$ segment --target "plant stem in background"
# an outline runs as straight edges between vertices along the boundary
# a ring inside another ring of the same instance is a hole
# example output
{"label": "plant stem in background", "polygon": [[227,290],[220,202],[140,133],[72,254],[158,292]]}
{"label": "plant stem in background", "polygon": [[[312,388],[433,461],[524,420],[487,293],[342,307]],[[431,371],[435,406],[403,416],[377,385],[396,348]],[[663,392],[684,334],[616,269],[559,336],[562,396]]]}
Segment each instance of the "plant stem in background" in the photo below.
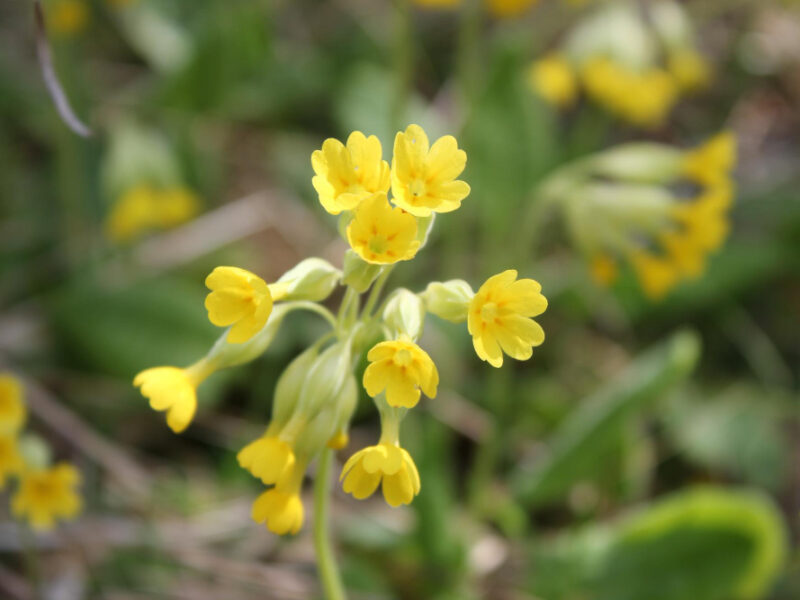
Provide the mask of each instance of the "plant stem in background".
{"label": "plant stem in background", "polygon": [[464,112],[468,113],[474,102],[478,85],[477,80],[480,69],[480,50],[479,46],[482,18],[483,4],[482,0],[467,0],[460,16],[458,39],[456,73],[465,108]]}
{"label": "plant stem in background", "polygon": [[35,543],[35,538],[33,533],[29,527],[21,523],[19,528],[24,556],[27,577],[31,587],[32,593],[31,598],[34,600],[42,600],[42,581],[38,555]]}
{"label": "plant stem in background", "polygon": [[326,600],[345,600],[346,596],[330,540],[329,513],[330,493],[329,486],[330,472],[333,460],[333,451],[326,447],[320,455],[319,466],[316,474],[314,490],[314,510],[313,539],[320,582]]}
{"label": "plant stem in background", "polygon": [[411,93],[414,55],[413,50],[413,31],[412,12],[409,0],[395,0],[395,36],[393,52],[394,70],[396,86],[391,116],[393,129],[400,130],[404,129],[409,98]]}

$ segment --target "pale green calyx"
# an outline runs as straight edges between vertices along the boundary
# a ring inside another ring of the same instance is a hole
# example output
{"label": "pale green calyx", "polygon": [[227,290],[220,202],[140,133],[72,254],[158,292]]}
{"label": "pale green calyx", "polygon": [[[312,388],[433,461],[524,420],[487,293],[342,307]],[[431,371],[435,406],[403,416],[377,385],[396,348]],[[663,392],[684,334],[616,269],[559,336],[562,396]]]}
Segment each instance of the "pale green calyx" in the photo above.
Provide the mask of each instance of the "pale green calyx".
{"label": "pale green calyx", "polygon": [[431,282],[420,296],[424,302],[428,312],[448,321],[459,323],[467,319],[468,306],[474,295],[472,288],[466,281],[458,279],[444,282]]}
{"label": "pale green calyx", "polygon": [[400,288],[393,293],[389,299],[383,312],[384,323],[388,326],[393,338],[404,334],[414,341],[421,335],[426,311],[423,301],[415,294],[404,288]]}
{"label": "pale green calyx", "polygon": [[275,284],[270,285],[270,289],[276,299],[289,300],[296,300],[321,301],[327,298],[336,287],[342,275],[341,271],[337,269],[324,259],[313,257],[302,261],[281,276]]}
{"label": "pale green calyx", "polygon": [[362,293],[366,291],[377,277],[382,269],[381,265],[368,263],[359,257],[352,249],[348,249],[345,254],[342,280],[343,284],[350,286],[358,292]]}

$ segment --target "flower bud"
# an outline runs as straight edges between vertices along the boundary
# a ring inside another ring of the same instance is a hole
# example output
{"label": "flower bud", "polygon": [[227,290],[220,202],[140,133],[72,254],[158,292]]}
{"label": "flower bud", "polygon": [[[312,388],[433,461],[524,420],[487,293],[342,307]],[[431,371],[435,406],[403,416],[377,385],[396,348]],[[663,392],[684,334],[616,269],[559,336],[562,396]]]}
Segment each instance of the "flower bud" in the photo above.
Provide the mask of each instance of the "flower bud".
{"label": "flower bud", "polygon": [[357,292],[362,293],[366,291],[377,277],[382,269],[381,265],[368,263],[361,258],[352,249],[348,249],[345,254],[342,281],[344,284],[354,288]]}
{"label": "flower bud", "polygon": [[677,149],[663,144],[643,142],[626,144],[617,147],[600,153],[591,159],[587,166],[597,175],[616,180],[641,183],[665,183],[670,182],[677,178],[681,173],[683,153]]}
{"label": "flower bud", "polygon": [[315,360],[307,372],[300,393],[296,414],[306,421],[312,418],[325,406],[334,402],[341,393],[347,379],[352,373],[352,357],[349,339],[334,344],[325,349]]}
{"label": "flower bud", "polygon": [[289,421],[298,402],[302,388],[311,368],[318,356],[318,350],[316,345],[305,351],[294,359],[286,368],[278,379],[274,392],[270,430],[279,431]]}
{"label": "flower bud", "polygon": [[357,404],[359,391],[358,384],[352,372],[348,372],[338,393],[335,397],[331,398],[301,432],[295,442],[295,447],[298,453],[308,456],[315,454],[321,449],[326,446],[336,449],[343,447],[347,444],[349,425]]}
{"label": "flower bud", "polygon": [[406,289],[401,288],[395,291],[389,299],[383,312],[383,320],[390,329],[393,337],[397,337],[404,333],[414,341],[421,335],[424,323],[425,309],[423,301],[415,294]]}
{"label": "flower bud", "polygon": [[431,282],[420,296],[424,301],[426,307],[429,312],[443,319],[457,323],[465,321],[467,317],[468,306],[474,295],[473,291],[468,283],[463,280],[451,280],[446,282]]}
{"label": "flower bud", "polygon": [[335,288],[341,276],[341,272],[326,261],[320,258],[309,258],[302,261],[281,276],[276,283],[269,286],[274,300],[298,300],[321,301],[327,298]]}
{"label": "flower bud", "polygon": [[34,434],[26,434],[19,438],[18,447],[19,454],[22,458],[26,469],[43,469],[48,467],[52,461],[52,454],[50,448],[42,438]]}

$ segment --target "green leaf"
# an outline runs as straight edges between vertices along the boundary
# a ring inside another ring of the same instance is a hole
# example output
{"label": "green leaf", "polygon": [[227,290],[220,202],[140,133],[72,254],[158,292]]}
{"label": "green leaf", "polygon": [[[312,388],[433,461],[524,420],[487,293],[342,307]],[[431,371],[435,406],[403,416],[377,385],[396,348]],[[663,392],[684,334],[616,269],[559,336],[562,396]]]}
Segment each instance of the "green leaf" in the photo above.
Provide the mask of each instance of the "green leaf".
{"label": "green leaf", "polygon": [[618,437],[622,426],[641,408],[686,378],[698,360],[700,351],[699,340],[694,333],[684,331],[676,334],[666,342],[636,359],[619,378],[603,387],[590,397],[584,400],[572,415],[568,416],[551,441],[549,455],[529,468],[520,468],[514,473],[512,481],[514,489],[523,502],[539,504],[556,499],[577,481],[591,475],[602,462]]}

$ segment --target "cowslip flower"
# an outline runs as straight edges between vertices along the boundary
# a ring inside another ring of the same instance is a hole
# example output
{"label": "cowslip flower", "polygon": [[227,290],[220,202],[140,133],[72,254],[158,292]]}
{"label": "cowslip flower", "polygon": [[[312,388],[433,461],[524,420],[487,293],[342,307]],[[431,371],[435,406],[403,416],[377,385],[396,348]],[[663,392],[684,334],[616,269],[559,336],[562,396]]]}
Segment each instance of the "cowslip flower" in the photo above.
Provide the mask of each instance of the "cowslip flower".
{"label": "cowslip flower", "polygon": [[49,28],[55,33],[64,36],[68,36],[76,34],[85,29],[89,23],[90,19],[90,12],[86,0],[57,0],[48,6],[47,16]]}
{"label": "cowslip flower", "polygon": [[723,184],[728,178],[736,160],[736,140],[731,132],[725,131],[716,135],[697,148],[687,153],[684,159],[683,168],[685,176],[696,183],[707,186],[713,186]]}
{"label": "cowslip flower", "polygon": [[393,201],[397,206],[418,217],[426,217],[434,213],[446,213],[458,209],[471,190],[466,182],[455,179],[464,170],[466,163],[466,153],[458,148],[457,140],[452,136],[442,136],[430,147],[428,138],[423,129],[417,125],[409,125],[404,132],[398,132],[395,138],[391,173]]}
{"label": "cowslip flower", "polygon": [[412,215],[399,208],[390,205],[384,193],[377,193],[361,203],[355,211],[353,219],[347,227],[347,238],[354,251],[366,262],[376,264],[389,264],[413,258],[420,247],[420,242],[417,238],[417,221]]}
{"label": "cowslip flower", "polygon": [[702,89],[708,86],[711,79],[711,69],[705,58],[696,51],[690,48],[680,48],[670,53],[668,57],[667,68],[681,91],[692,92]]}
{"label": "cowslip flower", "polygon": [[351,494],[357,499],[364,499],[372,495],[380,484],[386,502],[393,507],[410,503],[420,490],[421,484],[418,471],[413,460],[407,451],[398,445],[385,442],[365,448],[352,455],[344,466],[340,477],[345,492]]}
{"label": "cowslip flower", "polygon": [[367,355],[370,364],[364,372],[363,384],[368,394],[373,398],[385,390],[387,403],[394,407],[413,408],[419,401],[422,390],[430,399],[436,396],[439,377],[436,366],[428,354],[408,338],[382,342],[374,346]]}
{"label": "cowslip flower", "polygon": [[330,138],[323,143],[322,149],[314,152],[311,158],[312,166],[315,173],[312,183],[319,196],[319,200],[327,212],[335,215],[347,210],[353,210],[362,202],[377,192],[388,192],[390,184],[390,172],[388,163],[382,159],[382,149],[380,141],[374,135],[367,137],[360,131],[355,131],[349,135],[345,146],[338,140]]}
{"label": "cowslip flower", "polygon": [[553,53],[533,63],[530,67],[528,73],[528,80],[531,88],[549,103],[561,107],[568,106],[574,102],[578,92],[578,83],[572,67],[566,59],[557,53]]}
{"label": "cowslip flower", "polygon": [[206,286],[212,291],[206,297],[205,304],[211,324],[222,327],[231,326],[226,340],[231,343],[243,343],[251,338],[264,327],[271,313],[273,305],[273,298],[269,288],[265,281],[249,271],[236,267],[223,266],[215,268],[205,281]]}
{"label": "cowslip flower", "polygon": [[106,220],[105,227],[108,238],[117,243],[128,242],[153,229],[168,229],[184,223],[194,217],[200,210],[199,198],[188,188],[178,185],[162,188],[156,187],[148,183],[140,183],[127,189],[114,204]]}
{"label": "cowslip flower", "polygon": [[3,373],[0,376],[0,434],[6,434],[15,433],[21,429],[26,419],[27,414],[27,410],[23,400],[23,395],[22,386],[19,380],[11,374]]}
{"label": "cowslip flower", "polygon": [[239,465],[266,484],[275,484],[292,471],[296,461],[292,447],[285,441],[276,436],[264,435],[246,446],[236,455]]}
{"label": "cowslip flower", "polygon": [[547,309],[547,300],[541,293],[541,285],[532,279],[517,279],[517,270],[507,270],[489,278],[479,289],[470,303],[468,311],[468,329],[473,338],[473,344],[478,357],[495,367],[501,367],[503,363],[503,352],[516,360],[526,360],[532,356],[532,348],[543,343],[545,335],[540,325],[530,318],[541,314]]}
{"label": "cowslip flower", "polygon": [[269,530],[278,535],[295,534],[301,529],[304,521],[304,509],[300,495],[300,491],[305,470],[306,464],[298,461],[287,476],[272,488],[262,493],[255,501],[252,507],[251,516],[255,522],[265,524]]}
{"label": "cowslip flower", "polygon": [[60,463],[50,468],[26,470],[21,474],[19,488],[13,496],[11,506],[13,515],[20,519],[26,519],[35,530],[48,530],[53,528],[57,520],[71,520],[81,511],[82,501],[76,490],[81,480],[79,472],[72,464]]}
{"label": "cowslip flower", "polygon": [[193,419],[197,408],[196,388],[210,373],[205,369],[195,366],[184,369],[171,366],[162,366],[147,369],[136,375],[133,381],[134,386],[141,388],[141,394],[149,399],[151,408],[158,411],[167,411],[166,421],[172,432],[179,433],[186,429]]}
{"label": "cowslip flower", "polygon": [[13,434],[0,434],[0,491],[4,488],[8,476],[20,473],[24,465],[23,459],[19,451],[17,435]]}

